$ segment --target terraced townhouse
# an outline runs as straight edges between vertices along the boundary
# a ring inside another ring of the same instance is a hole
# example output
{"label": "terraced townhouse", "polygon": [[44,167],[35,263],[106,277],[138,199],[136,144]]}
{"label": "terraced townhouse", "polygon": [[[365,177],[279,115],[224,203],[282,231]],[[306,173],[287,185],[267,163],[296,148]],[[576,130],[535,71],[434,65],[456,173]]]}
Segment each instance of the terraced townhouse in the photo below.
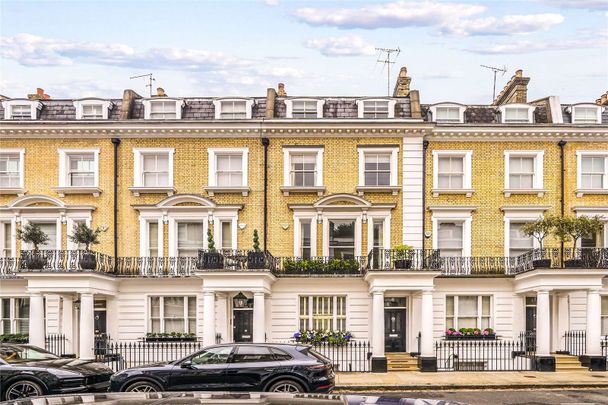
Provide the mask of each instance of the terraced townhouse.
{"label": "terraced townhouse", "polygon": [[[598,235],[587,235],[577,246],[567,247],[550,238],[542,249],[522,232],[522,225],[548,214],[567,216],[601,215],[608,224],[608,103],[605,94],[596,101],[564,106],[557,96],[527,101],[528,78],[518,71],[491,105],[468,105],[450,101],[425,105],[402,67],[392,97],[288,97],[283,85],[261,97],[170,97],[161,89],[151,98],[125,89],[122,99],[54,100],[40,90],[27,98],[3,99],[0,114],[0,329],[5,334],[29,334],[30,343],[44,347],[49,335],[62,334],[66,351],[88,360],[97,356],[96,339],[109,336],[119,342],[145,341],[147,337],[174,333],[193,334],[201,343],[291,340],[296,331],[319,330],[349,331],[354,341],[371,343],[363,361],[366,372],[408,368],[427,370],[496,369],[499,359],[480,359],[468,352],[455,353],[446,329],[478,328],[486,333],[467,342],[511,344],[509,355],[526,369],[555,370],[566,345],[577,336],[576,348],[566,347],[586,367],[606,369],[608,322],[608,225]],[[82,248],[67,239],[78,223],[107,228],[95,250],[94,268],[84,269]],[[35,266],[30,246],[17,240],[17,229],[37,223],[50,239],[42,248],[43,265]],[[564,257],[586,257],[574,268],[564,266]],[[552,260],[548,268],[533,267],[538,255]],[[259,252],[254,250],[253,233],[259,233]]]}

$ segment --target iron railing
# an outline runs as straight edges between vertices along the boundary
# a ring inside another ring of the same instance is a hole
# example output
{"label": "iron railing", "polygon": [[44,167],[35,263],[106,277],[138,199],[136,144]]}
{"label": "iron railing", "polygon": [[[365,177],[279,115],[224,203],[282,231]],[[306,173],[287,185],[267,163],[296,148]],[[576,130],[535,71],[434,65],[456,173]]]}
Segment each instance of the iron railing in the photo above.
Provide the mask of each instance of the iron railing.
{"label": "iron railing", "polygon": [[565,332],[564,337],[564,352],[567,352],[572,355],[580,356],[586,354],[586,330],[570,330]]}
{"label": "iron railing", "polygon": [[534,352],[528,350],[525,340],[460,340],[450,341],[444,340],[435,342],[435,349],[438,371],[524,371],[533,370],[533,362]]}
{"label": "iron railing", "polygon": [[118,257],[116,261],[116,269],[115,274],[118,276],[166,277],[179,277],[190,276],[197,267],[198,263],[198,258],[194,257]]}
{"label": "iron railing", "polygon": [[15,276],[19,269],[21,265],[20,264],[21,259],[14,257],[0,257],[0,277],[10,277]]}
{"label": "iron railing", "polygon": [[50,334],[45,336],[45,350],[46,350],[58,356],[62,356],[67,354],[66,349],[66,339],[65,335],[61,334]]}
{"label": "iron railing", "polygon": [[280,276],[285,275],[293,276],[296,275],[359,275],[363,273],[367,263],[367,256],[357,256],[350,258],[340,258],[324,256],[306,258],[298,257],[280,257],[276,258],[276,267],[273,268],[273,273]]}
{"label": "iron railing", "polygon": [[524,331],[520,332],[519,336],[519,340],[524,342],[524,346],[526,353],[535,353],[536,351],[536,331],[534,330],[532,331]]}
{"label": "iron railing", "polygon": [[20,258],[18,271],[84,271],[108,273],[113,272],[113,257],[105,254],[93,251],[75,250],[39,250],[37,253],[32,250],[22,250]]}
{"label": "iron railing", "polygon": [[180,359],[198,351],[202,349],[203,345],[201,341],[150,342],[140,341],[124,342],[126,341],[114,342],[107,339],[99,342],[94,349],[96,361],[104,363],[115,371],[119,371],[127,368],[136,367],[146,364],[161,362],[168,362]]}
{"label": "iron railing", "polygon": [[313,349],[331,360],[335,371],[344,372],[371,372],[371,365],[372,349],[369,341],[350,341],[341,345],[331,344],[327,342],[315,343],[312,347]]}
{"label": "iron railing", "polygon": [[434,249],[412,249],[408,250],[384,249],[373,248],[370,252],[367,259],[367,271],[394,270],[401,271],[440,270],[441,265],[439,251]]}

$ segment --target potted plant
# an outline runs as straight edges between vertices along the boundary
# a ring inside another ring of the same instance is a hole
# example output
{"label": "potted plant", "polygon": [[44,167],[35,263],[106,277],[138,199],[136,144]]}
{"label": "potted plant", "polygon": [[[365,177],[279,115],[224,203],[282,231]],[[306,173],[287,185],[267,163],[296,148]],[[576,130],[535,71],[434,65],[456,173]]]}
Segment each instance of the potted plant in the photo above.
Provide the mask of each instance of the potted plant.
{"label": "potted plant", "polygon": [[95,253],[90,251],[90,246],[93,245],[99,244],[99,235],[107,230],[107,228],[98,227],[94,230],[86,225],[85,223],[80,223],[74,226],[72,235],[68,235],[68,239],[73,243],[85,245],[85,249],[80,258],[79,263],[81,270],[95,270],[97,266]]}
{"label": "potted plant", "polygon": [[563,242],[571,240],[573,247],[573,253],[570,259],[564,261],[565,268],[574,268],[583,267],[583,261],[579,256],[578,259],[574,253],[578,242],[583,236],[600,232],[603,228],[604,224],[602,220],[599,216],[590,217],[586,216],[582,216],[578,217],[568,217],[560,218],[555,221],[554,232],[555,236]]}
{"label": "potted plant", "polygon": [[496,339],[495,331],[491,328],[479,329],[481,328],[461,328],[457,330],[454,328],[448,328],[445,333],[445,340],[492,340]]}
{"label": "potted plant", "polygon": [[412,267],[412,253],[413,247],[409,245],[402,244],[394,247],[394,267],[397,269],[408,269]]}
{"label": "potted plant", "polygon": [[540,258],[535,259],[533,255],[533,268],[551,268],[551,259],[545,259],[544,256],[543,243],[545,238],[550,234],[552,229],[553,229],[556,218],[552,216],[546,216],[533,222],[527,223],[523,226],[522,230],[525,235],[533,237],[539,242],[539,246]]}
{"label": "potted plant", "polygon": [[259,245],[259,238],[257,229],[254,229],[253,234],[253,250],[247,253],[247,269],[263,269],[265,266],[265,252],[261,251]]}
{"label": "potted plant", "polygon": [[208,229],[207,232],[208,250],[202,254],[202,269],[223,269],[223,256],[220,252],[216,251],[213,237],[211,229]]}
{"label": "potted plant", "polygon": [[32,244],[33,248],[32,251],[28,251],[25,255],[25,264],[28,269],[43,269],[47,262],[47,259],[40,254],[39,246],[49,241],[51,239],[42,230],[38,224],[29,223],[17,230],[17,238],[21,240],[22,242]]}

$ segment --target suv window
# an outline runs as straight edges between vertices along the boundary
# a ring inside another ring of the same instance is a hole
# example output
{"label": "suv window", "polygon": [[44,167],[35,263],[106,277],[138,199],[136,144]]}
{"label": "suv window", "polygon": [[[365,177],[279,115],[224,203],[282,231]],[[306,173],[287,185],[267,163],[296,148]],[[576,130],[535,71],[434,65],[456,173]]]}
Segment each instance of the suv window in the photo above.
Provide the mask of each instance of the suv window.
{"label": "suv window", "polygon": [[276,361],[273,355],[268,347],[248,346],[240,346],[237,349],[237,353],[233,357],[232,362],[235,363],[262,362]]}
{"label": "suv window", "polygon": [[226,364],[232,350],[232,346],[223,346],[221,347],[214,347],[203,351],[194,356],[191,360],[193,365],[219,364]]}
{"label": "suv window", "polygon": [[272,348],[270,349],[274,356],[274,359],[278,361],[284,361],[291,360],[292,356],[281,350],[276,348]]}

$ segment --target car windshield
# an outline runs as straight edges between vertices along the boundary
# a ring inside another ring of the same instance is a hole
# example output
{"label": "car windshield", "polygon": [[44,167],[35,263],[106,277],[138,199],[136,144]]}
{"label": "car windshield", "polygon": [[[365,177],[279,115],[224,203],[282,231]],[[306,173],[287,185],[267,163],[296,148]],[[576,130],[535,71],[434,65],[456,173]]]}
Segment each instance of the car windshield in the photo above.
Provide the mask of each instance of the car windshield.
{"label": "car windshield", "polygon": [[16,363],[30,361],[59,359],[59,357],[51,353],[39,348],[31,346],[0,345],[0,358],[8,363]]}

